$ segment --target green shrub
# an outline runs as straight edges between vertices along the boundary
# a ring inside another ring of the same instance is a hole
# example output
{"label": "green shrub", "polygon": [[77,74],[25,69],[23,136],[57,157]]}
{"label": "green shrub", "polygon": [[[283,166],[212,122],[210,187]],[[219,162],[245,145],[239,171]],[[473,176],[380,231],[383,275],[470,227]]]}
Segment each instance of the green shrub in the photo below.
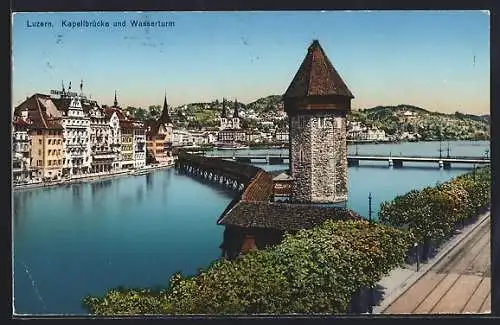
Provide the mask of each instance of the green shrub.
{"label": "green shrub", "polygon": [[112,289],[101,298],[89,297],[84,299],[84,304],[91,313],[101,315],[124,314],[239,314],[342,313],[346,311],[353,296],[360,288],[372,287],[393,268],[402,264],[408,248],[414,240],[410,234],[390,227],[371,224],[365,221],[327,221],[323,225],[311,230],[303,230],[294,235],[286,235],[282,243],[268,250],[251,252],[233,261],[221,260],[215,262],[197,276],[184,278],[179,274],[172,275],[167,289],[156,295],[144,290],[117,291]]}

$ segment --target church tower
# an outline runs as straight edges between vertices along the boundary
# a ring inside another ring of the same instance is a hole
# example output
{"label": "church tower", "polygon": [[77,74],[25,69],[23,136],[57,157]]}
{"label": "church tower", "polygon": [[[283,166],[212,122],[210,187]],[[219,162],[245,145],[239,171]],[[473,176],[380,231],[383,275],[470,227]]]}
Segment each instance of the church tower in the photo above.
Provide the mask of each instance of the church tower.
{"label": "church tower", "polygon": [[223,98],[222,107],[222,111],[220,117],[220,129],[222,130],[228,128],[228,116],[226,108],[226,102],[225,98]]}
{"label": "church tower", "polygon": [[235,98],[234,109],[234,111],[232,121],[232,128],[235,129],[240,129],[239,111],[239,104]]}
{"label": "church tower", "polygon": [[289,117],[290,165],[290,173],[294,180],[292,195],[294,201],[304,203],[334,203],[347,201],[347,153],[346,130],[346,114],[350,111],[351,101],[354,97],[326,55],[318,41],[314,40],[310,46],[304,59],[290,85],[283,96],[284,102],[284,109]]}

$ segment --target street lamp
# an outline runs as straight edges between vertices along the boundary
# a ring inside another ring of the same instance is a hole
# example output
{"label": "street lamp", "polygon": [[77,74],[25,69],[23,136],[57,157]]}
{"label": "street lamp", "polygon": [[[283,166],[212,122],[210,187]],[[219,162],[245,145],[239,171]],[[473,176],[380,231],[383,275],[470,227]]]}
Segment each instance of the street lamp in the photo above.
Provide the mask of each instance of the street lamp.
{"label": "street lamp", "polygon": [[371,192],[369,192],[369,198],[368,196],[369,204],[369,221],[371,224],[372,220],[372,199]]}
{"label": "street lamp", "polygon": [[417,273],[419,270],[419,251],[418,242],[416,242],[415,241],[414,246],[416,249],[416,257],[417,269]]}

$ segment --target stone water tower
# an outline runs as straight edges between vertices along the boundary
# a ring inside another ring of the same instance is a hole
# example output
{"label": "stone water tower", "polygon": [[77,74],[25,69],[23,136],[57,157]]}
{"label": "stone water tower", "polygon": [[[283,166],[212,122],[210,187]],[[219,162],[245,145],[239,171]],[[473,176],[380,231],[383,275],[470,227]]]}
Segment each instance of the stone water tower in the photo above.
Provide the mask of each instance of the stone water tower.
{"label": "stone water tower", "polygon": [[292,198],[295,202],[306,203],[335,203],[347,201],[347,153],[346,130],[346,114],[350,111],[351,101],[354,97],[326,55],[318,41],[314,40],[308,49],[307,54],[283,97],[284,101],[284,109],[288,115],[289,120],[290,162],[290,173],[294,180],[292,191]]}

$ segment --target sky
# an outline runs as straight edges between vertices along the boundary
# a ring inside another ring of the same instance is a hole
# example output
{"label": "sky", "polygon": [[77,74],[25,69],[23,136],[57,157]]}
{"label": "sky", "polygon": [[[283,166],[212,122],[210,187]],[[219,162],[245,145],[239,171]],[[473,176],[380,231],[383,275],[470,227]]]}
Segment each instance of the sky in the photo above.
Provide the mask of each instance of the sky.
{"label": "sky", "polygon": [[[78,90],[83,79],[83,93],[102,104],[112,104],[116,90],[120,106],[145,107],[162,104],[165,92],[170,106],[226,98],[248,103],[265,96],[284,93],[295,75],[312,41],[317,38],[332,63],[354,95],[351,107],[355,109],[386,105],[410,104],[434,111],[452,113],[456,111],[474,114],[490,114],[490,21],[488,12],[480,11],[302,11],[248,12],[155,12],[15,13],[12,17],[12,100],[15,107],[33,93],[46,93],[72,82],[72,90]],[[175,26],[141,27],[131,25],[132,20],[173,22]],[[71,22],[83,21],[109,22],[109,27],[71,27]],[[37,27],[36,22],[50,23],[51,27]],[[113,22],[125,22],[125,26],[113,26]]]}

